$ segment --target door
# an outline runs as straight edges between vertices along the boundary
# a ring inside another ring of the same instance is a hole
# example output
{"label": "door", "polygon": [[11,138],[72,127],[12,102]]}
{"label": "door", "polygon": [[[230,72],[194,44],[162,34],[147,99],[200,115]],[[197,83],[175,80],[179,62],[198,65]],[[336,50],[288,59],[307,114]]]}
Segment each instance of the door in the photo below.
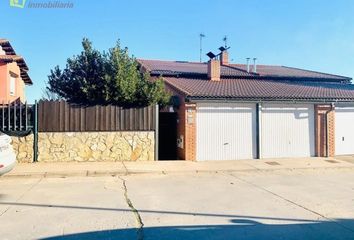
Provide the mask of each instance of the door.
{"label": "door", "polygon": [[197,104],[197,125],[196,129],[197,133],[197,161],[214,160],[227,160],[250,159],[256,158],[256,105],[254,104],[217,103],[209,104]]}
{"label": "door", "polygon": [[176,160],[177,158],[177,113],[165,112],[160,112],[159,115],[159,160]]}
{"label": "door", "polygon": [[315,141],[314,134],[315,130],[314,109],[314,105],[310,104],[263,104],[261,111],[261,158],[268,158],[305,157],[315,156]]}
{"label": "door", "polygon": [[335,147],[336,155],[345,155],[354,154],[354,106],[352,107],[345,106],[343,107],[336,107],[335,110],[335,140],[336,138]]}

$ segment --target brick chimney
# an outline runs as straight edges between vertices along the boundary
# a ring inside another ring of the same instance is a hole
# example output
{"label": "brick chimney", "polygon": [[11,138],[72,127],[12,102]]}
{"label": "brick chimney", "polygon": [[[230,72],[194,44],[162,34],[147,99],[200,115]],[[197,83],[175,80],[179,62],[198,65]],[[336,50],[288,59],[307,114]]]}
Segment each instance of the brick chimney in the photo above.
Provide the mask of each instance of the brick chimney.
{"label": "brick chimney", "polygon": [[221,65],[229,65],[229,55],[227,51],[228,50],[223,50],[225,51],[221,51],[220,55],[220,59]]}
{"label": "brick chimney", "polygon": [[220,61],[216,59],[210,59],[208,63],[208,76],[209,80],[214,81],[220,81],[221,73],[220,68]]}

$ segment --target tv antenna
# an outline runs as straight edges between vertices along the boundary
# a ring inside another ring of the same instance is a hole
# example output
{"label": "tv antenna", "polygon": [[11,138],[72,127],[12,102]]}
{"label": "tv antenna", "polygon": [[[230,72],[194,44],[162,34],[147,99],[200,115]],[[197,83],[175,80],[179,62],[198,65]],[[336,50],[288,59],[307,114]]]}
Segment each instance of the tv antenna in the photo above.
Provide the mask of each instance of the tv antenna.
{"label": "tv antenna", "polygon": [[200,40],[200,62],[202,62],[202,42],[203,38],[207,37],[204,35],[206,34],[201,33],[199,34]]}
{"label": "tv antenna", "polygon": [[225,48],[227,48],[227,45],[228,37],[225,35],[223,39]]}

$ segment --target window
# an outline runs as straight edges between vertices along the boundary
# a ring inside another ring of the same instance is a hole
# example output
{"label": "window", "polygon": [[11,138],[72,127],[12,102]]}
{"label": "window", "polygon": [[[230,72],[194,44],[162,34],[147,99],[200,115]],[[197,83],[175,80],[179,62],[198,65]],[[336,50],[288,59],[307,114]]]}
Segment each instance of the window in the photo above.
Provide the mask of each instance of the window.
{"label": "window", "polygon": [[10,77],[10,94],[11,96],[15,96],[16,92],[16,78],[15,76],[11,74]]}

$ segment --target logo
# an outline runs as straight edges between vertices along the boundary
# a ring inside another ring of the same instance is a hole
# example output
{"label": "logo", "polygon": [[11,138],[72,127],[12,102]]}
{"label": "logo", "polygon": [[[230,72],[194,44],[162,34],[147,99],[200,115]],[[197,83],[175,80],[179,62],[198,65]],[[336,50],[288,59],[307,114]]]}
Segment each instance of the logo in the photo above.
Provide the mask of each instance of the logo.
{"label": "logo", "polygon": [[13,7],[24,8],[26,3],[26,0],[10,0],[10,6]]}
{"label": "logo", "polygon": [[10,0],[10,5],[11,7],[24,8],[32,8],[51,9],[69,9],[74,7],[74,3],[69,0],[57,0],[53,1],[49,0],[29,0],[26,6],[26,2],[27,0]]}

